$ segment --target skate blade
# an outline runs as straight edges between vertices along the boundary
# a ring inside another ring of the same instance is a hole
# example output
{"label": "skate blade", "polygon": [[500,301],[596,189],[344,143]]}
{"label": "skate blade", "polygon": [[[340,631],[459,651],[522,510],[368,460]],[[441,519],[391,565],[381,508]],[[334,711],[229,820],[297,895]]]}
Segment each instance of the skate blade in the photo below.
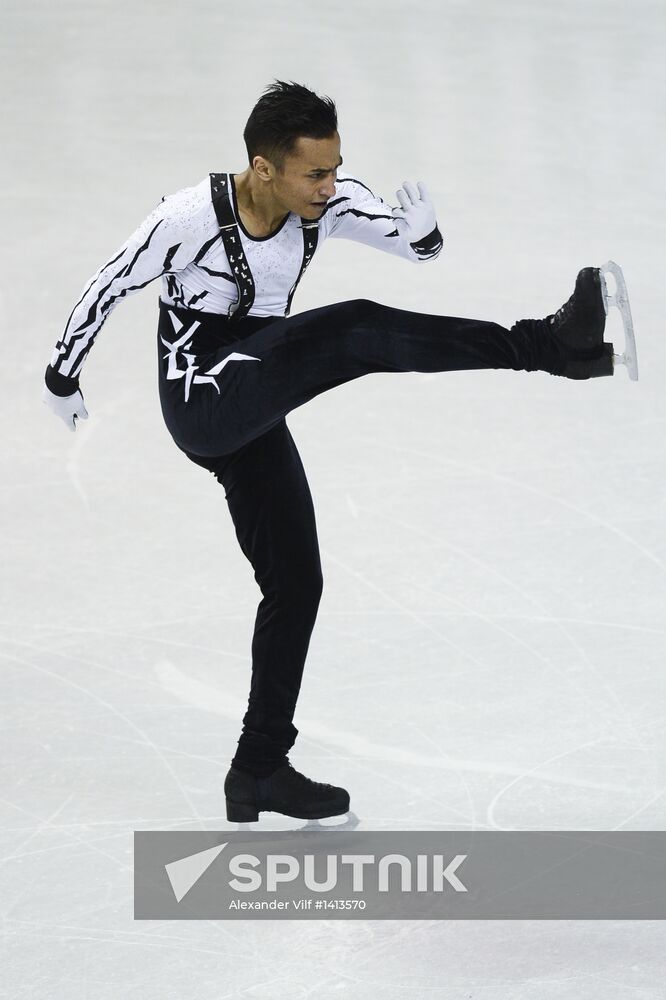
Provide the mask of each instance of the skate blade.
{"label": "skate blade", "polygon": [[[616,306],[620,312],[624,328],[625,346],[623,354],[613,354],[613,366],[626,365],[630,380],[638,380],[637,356],[633,323],[626,285],[621,267],[613,261],[607,261],[600,269],[602,280],[602,293],[606,315],[610,306]],[[615,291],[612,295],[608,290],[605,277],[606,272],[612,274],[615,282]]]}

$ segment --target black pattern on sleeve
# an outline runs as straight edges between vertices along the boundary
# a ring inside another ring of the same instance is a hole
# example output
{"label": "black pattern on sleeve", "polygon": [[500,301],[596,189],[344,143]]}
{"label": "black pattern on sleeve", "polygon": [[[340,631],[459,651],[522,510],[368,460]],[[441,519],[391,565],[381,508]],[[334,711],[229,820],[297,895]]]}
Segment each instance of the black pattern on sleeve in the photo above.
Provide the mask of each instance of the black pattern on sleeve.
{"label": "black pattern on sleeve", "polygon": [[329,236],[353,240],[400,256],[416,263],[434,259],[441,251],[443,244],[441,234],[437,227],[426,237],[415,242],[409,242],[406,224],[401,225],[394,216],[392,207],[355,177],[339,176],[336,186],[336,194],[327,207],[326,215],[329,220]]}
{"label": "black pattern on sleeve", "polygon": [[[161,275],[171,275],[187,266],[196,255],[205,253],[217,237],[210,238],[210,231],[206,227],[206,203],[195,193],[198,189],[188,188],[163,199],[116,253],[97,272],[89,282],[69,316],[64,332],[54,348],[51,363],[53,374],[64,379],[76,379],[99,331],[118,301],[139,290]],[[62,390],[73,384],[60,381]],[[56,378],[51,378],[52,384],[56,385]]]}

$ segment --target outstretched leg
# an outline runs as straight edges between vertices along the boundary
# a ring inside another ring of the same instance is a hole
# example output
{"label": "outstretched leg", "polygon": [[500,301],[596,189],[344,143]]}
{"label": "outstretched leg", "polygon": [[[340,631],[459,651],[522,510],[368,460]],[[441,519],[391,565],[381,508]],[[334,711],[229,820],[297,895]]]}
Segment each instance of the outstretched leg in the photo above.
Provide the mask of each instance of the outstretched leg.
{"label": "outstretched leg", "polygon": [[[238,323],[238,341],[207,355],[196,354],[196,333],[180,332],[181,358],[169,353],[162,358],[161,389],[163,409],[168,428],[182,449],[202,456],[232,452],[279,423],[287,413],[330,388],[374,372],[434,372],[485,369],[541,370],[580,379],[614,372],[603,337],[605,314],[597,269],[586,269],[579,277],[574,295],[553,318],[519,321],[510,330],[492,322],[411,312],[364,299],[342,302],[272,321],[245,337]],[[160,327],[162,344],[168,347],[169,308],[162,305]]]}

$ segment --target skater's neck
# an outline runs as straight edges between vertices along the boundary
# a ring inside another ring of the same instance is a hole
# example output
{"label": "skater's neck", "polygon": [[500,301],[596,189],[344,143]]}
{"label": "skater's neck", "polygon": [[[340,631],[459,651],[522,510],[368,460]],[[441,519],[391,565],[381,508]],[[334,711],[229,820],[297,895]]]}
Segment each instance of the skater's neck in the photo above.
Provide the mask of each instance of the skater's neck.
{"label": "skater's neck", "polygon": [[259,237],[263,237],[278,229],[290,211],[275,196],[269,184],[264,183],[257,180],[252,170],[248,167],[242,174],[233,175],[235,184],[237,205],[244,226],[250,234]]}

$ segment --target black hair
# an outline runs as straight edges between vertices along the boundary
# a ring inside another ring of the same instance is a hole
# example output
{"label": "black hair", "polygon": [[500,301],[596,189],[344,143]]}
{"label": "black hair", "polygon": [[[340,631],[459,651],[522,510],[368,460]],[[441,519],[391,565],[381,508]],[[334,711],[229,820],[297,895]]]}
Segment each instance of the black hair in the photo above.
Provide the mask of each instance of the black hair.
{"label": "black hair", "polygon": [[270,161],[279,173],[283,172],[286,158],[294,152],[298,137],[319,139],[331,137],[337,130],[337,113],[335,103],[328,97],[321,97],[299,83],[276,80],[273,84],[269,85],[253,108],[244,130],[243,136],[247,150],[249,165],[252,166],[254,157],[260,155]]}

